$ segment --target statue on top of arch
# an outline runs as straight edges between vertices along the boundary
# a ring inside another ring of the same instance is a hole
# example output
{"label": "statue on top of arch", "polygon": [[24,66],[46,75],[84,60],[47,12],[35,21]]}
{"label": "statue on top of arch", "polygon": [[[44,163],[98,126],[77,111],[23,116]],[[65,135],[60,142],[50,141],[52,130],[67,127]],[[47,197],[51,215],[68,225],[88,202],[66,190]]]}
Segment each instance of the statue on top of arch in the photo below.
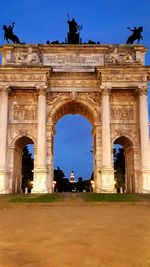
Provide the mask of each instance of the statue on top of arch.
{"label": "statue on top of arch", "polygon": [[135,27],[132,29],[129,27],[126,28],[131,31],[132,33],[133,31],[132,35],[129,36],[127,40],[126,44],[133,44],[136,39],[137,41],[137,45],[141,39],[142,41],[143,39],[143,38],[141,34],[143,31],[143,27],[142,26],[140,27]]}
{"label": "statue on top of arch", "polygon": [[69,16],[68,14],[68,18],[67,22],[69,26],[68,38],[67,42],[68,40],[68,44],[79,44],[80,42],[80,36],[79,31],[83,30],[82,29],[82,25],[79,25],[74,18],[71,20],[70,21]]}
{"label": "statue on top of arch", "polygon": [[5,26],[7,25],[3,25],[4,35],[4,40],[6,39],[9,44],[9,40],[10,40],[14,43],[16,44],[20,44],[20,41],[17,35],[15,35],[13,31],[15,23],[14,21],[12,24],[13,25]]}

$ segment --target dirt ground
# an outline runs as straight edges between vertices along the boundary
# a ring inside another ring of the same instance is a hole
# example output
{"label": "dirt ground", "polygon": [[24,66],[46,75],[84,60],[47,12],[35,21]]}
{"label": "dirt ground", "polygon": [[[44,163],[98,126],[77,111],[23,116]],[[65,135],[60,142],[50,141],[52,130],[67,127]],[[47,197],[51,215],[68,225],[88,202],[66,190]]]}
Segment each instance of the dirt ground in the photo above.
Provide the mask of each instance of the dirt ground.
{"label": "dirt ground", "polygon": [[117,203],[111,204],[87,204],[76,200],[73,202],[68,200],[63,203],[46,204],[30,203],[0,203],[0,267],[81,267],[89,266],[94,267],[150,267],[150,205],[146,204]]}

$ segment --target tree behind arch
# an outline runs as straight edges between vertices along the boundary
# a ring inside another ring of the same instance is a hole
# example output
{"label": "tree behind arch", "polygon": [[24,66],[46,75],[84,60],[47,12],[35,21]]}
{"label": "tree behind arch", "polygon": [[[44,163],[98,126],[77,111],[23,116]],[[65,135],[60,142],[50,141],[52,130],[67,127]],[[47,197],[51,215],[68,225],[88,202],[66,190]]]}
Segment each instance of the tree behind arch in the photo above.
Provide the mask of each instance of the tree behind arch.
{"label": "tree behind arch", "polygon": [[32,187],[31,182],[33,179],[34,160],[32,157],[32,155],[29,151],[27,146],[25,146],[23,150],[22,161],[22,189],[24,193],[25,191],[26,186],[28,188],[28,192],[31,192]]}

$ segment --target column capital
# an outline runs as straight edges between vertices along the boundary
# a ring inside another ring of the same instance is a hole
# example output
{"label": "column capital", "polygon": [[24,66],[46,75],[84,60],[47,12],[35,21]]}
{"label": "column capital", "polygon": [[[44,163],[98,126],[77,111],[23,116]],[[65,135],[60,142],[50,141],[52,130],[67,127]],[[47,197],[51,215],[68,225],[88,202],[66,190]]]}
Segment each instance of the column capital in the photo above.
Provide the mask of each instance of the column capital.
{"label": "column capital", "polygon": [[48,131],[51,132],[52,135],[54,136],[56,133],[55,127],[53,123],[47,123],[46,126]]}
{"label": "column capital", "polygon": [[9,94],[11,90],[9,86],[10,85],[2,85],[4,86],[0,85],[0,93],[7,94]]}
{"label": "column capital", "polygon": [[91,132],[92,136],[93,135],[97,134],[95,133],[101,130],[101,124],[99,123],[97,123],[93,125]]}
{"label": "column capital", "polygon": [[112,89],[111,85],[104,85],[106,86],[101,85],[100,88],[100,93],[104,96],[109,96],[111,92],[111,87]]}
{"label": "column capital", "polygon": [[47,86],[45,85],[37,84],[36,87],[38,94],[38,95],[42,95],[46,96],[47,90]]}
{"label": "column capital", "polygon": [[139,96],[146,95],[148,94],[148,86],[146,85],[139,85],[137,89],[136,90],[136,91]]}

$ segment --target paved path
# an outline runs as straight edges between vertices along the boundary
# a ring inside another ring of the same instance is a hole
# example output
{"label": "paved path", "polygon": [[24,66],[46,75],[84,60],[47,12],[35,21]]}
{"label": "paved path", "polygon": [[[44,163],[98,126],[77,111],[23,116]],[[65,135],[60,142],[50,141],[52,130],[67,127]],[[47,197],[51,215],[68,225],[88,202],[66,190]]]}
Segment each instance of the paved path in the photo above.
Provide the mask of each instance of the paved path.
{"label": "paved path", "polygon": [[66,192],[68,193],[64,193],[64,204],[76,205],[80,205],[85,204],[85,201],[83,197],[83,193],[70,193]]}
{"label": "paved path", "polygon": [[62,201],[58,206],[42,203],[42,205],[38,203],[8,203],[7,207],[5,202],[0,208],[0,267],[92,267],[150,267],[150,215],[149,206],[133,206],[126,204],[126,206],[112,204],[107,206],[106,204],[89,206],[85,204],[81,194],[65,194],[65,206]]}

